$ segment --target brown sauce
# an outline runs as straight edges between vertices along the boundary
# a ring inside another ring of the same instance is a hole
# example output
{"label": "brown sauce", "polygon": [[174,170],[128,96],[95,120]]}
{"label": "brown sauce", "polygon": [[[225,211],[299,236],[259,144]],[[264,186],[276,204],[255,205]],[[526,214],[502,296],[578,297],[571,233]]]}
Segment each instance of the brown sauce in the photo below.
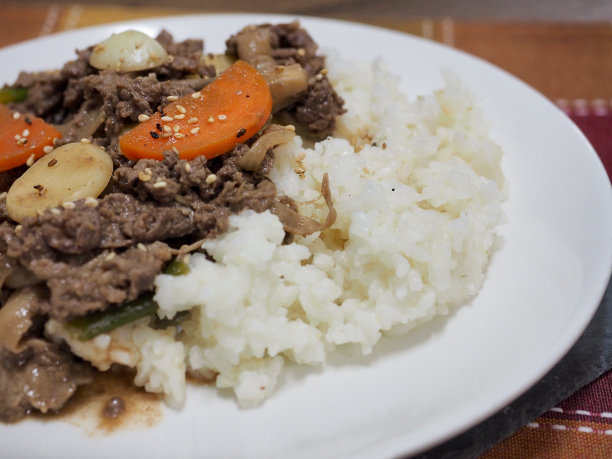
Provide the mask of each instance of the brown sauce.
{"label": "brown sauce", "polygon": [[160,422],[163,416],[162,409],[163,397],[157,394],[148,393],[142,388],[133,385],[134,372],[127,369],[121,368],[103,372],[97,372],[92,383],[81,387],[59,413],[33,415],[39,419],[50,422],[63,421],[81,428],[90,436],[102,436],[109,435],[117,431],[147,429]]}

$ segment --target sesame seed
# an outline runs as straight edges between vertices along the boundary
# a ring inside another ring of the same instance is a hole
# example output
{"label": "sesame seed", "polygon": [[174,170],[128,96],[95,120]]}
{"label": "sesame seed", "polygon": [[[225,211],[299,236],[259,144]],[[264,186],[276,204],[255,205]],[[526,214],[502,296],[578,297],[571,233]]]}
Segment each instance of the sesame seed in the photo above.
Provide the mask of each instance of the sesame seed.
{"label": "sesame seed", "polygon": [[288,124],[290,125],[286,125],[285,128],[286,129],[292,132],[295,132],[296,129],[294,125]]}
{"label": "sesame seed", "polygon": [[196,128],[191,129],[190,133],[195,135],[196,134],[198,133],[200,129],[199,127],[194,127]]}
{"label": "sesame seed", "polygon": [[138,115],[138,121],[141,122],[147,121],[151,118],[147,115],[145,114],[142,114]]}
{"label": "sesame seed", "polygon": [[170,122],[174,120],[174,118],[167,115],[165,115],[161,117],[161,120],[165,122]]}
{"label": "sesame seed", "polygon": [[18,119],[20,118],[20,113],[18,112],[14,112],[13,115],[13,119],[17,120]]}
{"label": "sesame seed", "polygon": [[180,130],[180,126],[176,125],[172,127],[172,129],[174,133],[178,133]]}
{"label": "sesame seed", "polygon": [[179,132],[175,133],[174,133],[173,137],[178,139],[186,137],[185,136],[185,135]]}
{"label": "sesame seed", "polygon": [[28,158],[26,162],[26,165],[29,167],[33,165],[34,164],[35,156],[34,154],[31,154]]}
{"label": "sesame seed", "polygon": [[171,132],[172,130],[170,126],[166,125],[163,126],[163,131],[166,132]]}
{"label": "sesame seed", "polygon": [[23,138],[24,137],[28,137],[30,133],[31,132],[27,129],[24,129],[22,133]]}
{"label": "sesame seed", "polygon": [[178,100],[179,97],[175,95],[171,95],[167,97],[167,100],[172,101],[174,101]]}
{"label": "sesame seed", "polygon": [[93,51],[96,53],[102,52],[105,48],[105,46],[103,44],[99,43],[94,46]]}
{"label": "sesame seed", "polygon": [[15,227],[15,232],[18,233],[22,231],[23,230],[23,226],[20,224]]}
{"label": "sesame seed", "polygon": [[198,118],[196,117],[192,117],[194,118],[190,118],[187,122],[189,124],[194,124],[198,122]]}
{"label": "sesame seed", "polygon": [[138,179],[143,182],[147,182],[151,180],[152,176],[148,174],[141,172],[138,175]]}
{"label": "sesame seed", "polygon": [[98,206],[99,203],[97,199],[92,197],[87,197],[85,200],[85,204],[86,206],[94,208]]}
{"label": "sesame seed", "polygon": [[185,118],[185,114],[183,113],[181,113],[176,115],[175,114],[174,119],[183,119]]}
{"label": "sesame seed", "polygon": [[43,148],[43,152],[46,154],[47,154],[53,151],[55,149],[51,146],[46,146]]}
{"label": "sesame seed", "polygon": [[321,69],[319,73],[323,75],[327,75],[328,73],[328,69],[324,68],[322,69]]}
{"label": "sesame seed", "polygon": [[62,205],[63,208],[69,210],[75,209],[76,206],[74,202],[68,201],[66,203],[65,201]]}
{"label": "sesame seed", "polygon": [[177,146],[173,146],[172,149],[172,151],[178,155],[179,155],[179,150],[175,147]]}
{"label": "sesame seed", "polygon": [[187,161],[185,164],[185,169],[188,174],[191,170],[191,167],[189,163]]}
{"label": "sesame seed", "polygon": [[191,96],[192,98],[197,99],[201,97],[201,93],[199,92],[195,92],[191,94]]}
{"label": "sesame seed", "polygon": [[211,184],[213,183],[217,180],[217,176],[214,174],[210,174],[210,175],[206,177],[205,181],[207,184]]}
{"label": "sesame seed", "polygon": [[48,163],[48,167],[52,167],[56,165],[58,161],[56,160],[58,159],[55,158],[51,159]]}
{"label": "sesame seed", "polygon": [[152,170],[150,169],[152,168],[146,167],[145,166],[144,171],[145,173],[151,175],[153,174]]}
{"label": "sesame seed", "polygon": [[297,50],[297,54],[300,56],[305,56],[306,53],[305,49],[301,48],[300,48]]}
{"label": "sesame seed", "polygon": [[306,153],[302,151],[303,152],[300,152],[296,158],[296,161],[301,161],[306,158]]}
{"label": "sesame seed", "polygon": [[149,52],[149,57],[154,60],[161,58],[159,54],[155,52],[151,52],[150,54]]}
{"label": "sesame seed", "polygon": [[212,123],[214,122],[214,118],[211,116],[209,116],[207,120],[209,122],[207,123]]}
{"label": "sesame seed", "polygon": [[225,121],[227,118],[228,117],[224,114],[219,114],[217,118],[221,121]]}
{"label": "sesame seed", "polygon": [[91,142],[91,140],[87,138],[81,138],[80,141],[81,143],[86,144],[90,144]]}
{"label": "sesame seed", "polygon": [[15,134],[14,138],[17,142],[18,141],[21,139],[21,135],[17,134]]}
{"label": "sesame seed", "polygon": [[3,192],[1,193],[0,194],[0,201],[2,201],[6,199],[7,193],[8,192]]}
{"label": "sesame seed", "polygon": [[294,170],[295,173],[299,175],[303,174],[305,171],[305,169],[301,167],[295,167]]}
{"label": "sesame seed", "polygon": [[157,181],[153,186],[153,188],[165,188],[167,185],[168,184],[164,181]]}
{"label": "sesame seed", "polygon": [[138,250],[146,252],[146,248],[143,244],[139,242],[137,245]]}
{"label": "sesame seed", "polygon": [[176,105],[176,109],[181,113],[184,114],[186,113],[186,109],[181,105]]}
{"label": "sesame seed", "polygon": [[50,212],[54,215],[60,215],[61,213],[61,211],[57,208],[53,208],[49,210],[51,211]]}
{"label": "sesame seed", "polygon": [[109,261],[113,259],[115,256],[116,255],[114,251],[113,253],[112,251],[105,257],[105,261]]}
{"label": "sesame seed", "polygon": [[315,77],[315,79],[319,81],[322,80],[323,76],[323,75],[319,73],[319,75],[318,73]]}
{"label": "sesame seed", "polygon": [[20,138],[17,142],[18,145],[25,145],[28,141],[28,139],[26,138]]}
{"label": "sesame seed", "polygon": [[172,132],[165,132],[160,136],[163,138],[168,138],[172,136],[173,135]]}
{"label": "sesame seed", "polygon": [[58,137],[54,137],[52,140],[54,146],[56,146],[59,140],[59,138]]}

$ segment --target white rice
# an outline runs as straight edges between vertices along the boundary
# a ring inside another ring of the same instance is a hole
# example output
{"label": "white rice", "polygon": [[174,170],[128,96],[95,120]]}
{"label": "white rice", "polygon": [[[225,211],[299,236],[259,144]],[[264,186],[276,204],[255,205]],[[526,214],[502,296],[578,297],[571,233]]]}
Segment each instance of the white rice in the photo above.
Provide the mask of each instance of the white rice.
{"label": "white rice", "polygon": [[218,388],[232,388],[241,407],[255,407],[272,393],[285,363],[320,365],[339,346],[356,343],[366,355],[384,334],[402,334],[471,299],[479,290],[496,238],[496,227],[505,221],[501,207],[503,183],[500,148],[489,138],[488,128],[473,97],[452,74],[445,74],[446,88],[411,100],[398,91],[398,81],[379,61],[371,65],[328,58],[329,77],[346,102],[347,113],[340,118],[336,135],[308,148],[299,138],[276,150],[276,163],[270,176],[280,192],[299,202],[314,201],[299,207],[301,213],[323,221],[328,211],[320,192],[323,173],[328,173],[337,219],[329,230],[283,245],[284,231],[276,215],[249,211],[230,217],[230,231],[202,246],[214,261],[196,253],[189,259],[190,273],[183,276],[160,275],[155,282],[161,317],[172,318],[178,311],[192,311],[177,339],[139,324],[129,338],[138,350],[136,383],[152,391],[165,393],[176,406],[184,400],[186,372],[214,379]]}

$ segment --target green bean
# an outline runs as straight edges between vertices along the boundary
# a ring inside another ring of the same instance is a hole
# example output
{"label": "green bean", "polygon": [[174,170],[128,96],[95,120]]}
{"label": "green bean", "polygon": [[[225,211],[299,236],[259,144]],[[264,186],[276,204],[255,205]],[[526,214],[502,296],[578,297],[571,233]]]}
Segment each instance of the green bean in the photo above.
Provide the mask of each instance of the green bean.
{"label": "green bean", "polygon": [[153,299],[153,293],[148,293],[136,299],[114,308],[88,314],[87,316],[78,317],[66,323],[66,327],[72,335],[82,341],[87,341],[99,335],[142,318],[155,314],[158,308],[157,304]]}
{"label": "green bean", "polygon": [[[137,299],[116,307],[102,311],[95,312],[84,316],[73,319],[66,323],[66,327],[73,336],[82,341],[87,341],[99,335],[142,318],[153,315],[157,312],[158,307],[157,303],[153,300],[153,293],[149,292],[142,295]],[[189,267],[185,262],[175,259],[166,266],[163,273],[177,276],[189,273]]]}
{"label": "green bean", "polygon": [[1,87],[0,90],[0,103],[4,104],[9,103],[16,102],[20,102],[26,99],[28,92],[28,88]]}
{"label": "green bean", "polygon": [[175,275],[184,275],[190,273],[189,267],[186,263],[177,259],[175,259],[169,263],[164,270],[164,274]]}

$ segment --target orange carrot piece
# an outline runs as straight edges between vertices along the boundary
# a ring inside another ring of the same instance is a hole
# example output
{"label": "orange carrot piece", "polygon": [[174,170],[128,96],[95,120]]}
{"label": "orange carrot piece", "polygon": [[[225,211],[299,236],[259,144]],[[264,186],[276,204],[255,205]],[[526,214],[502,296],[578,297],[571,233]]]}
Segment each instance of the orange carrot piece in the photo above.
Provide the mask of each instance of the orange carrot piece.
{"label": "orange carrot piece", "polygon": [[182,159],[190,159],[202,155],[209,159],[232,150],[235,145],[248,139],[258,132],[268,120],[272,107],[272,98],[267,83],[254,67],[243,61],[237,61],[211,83],[198,92],[181,97],[167,105],[161,113],[156,113],[123,135],[119,140],[120,149],[123,155],[130,159],[148,158],[163,160],[163,152],[175,148]]}
{"label": "orange carrot piece", "polygon": [[17,115],[6,106],[0,104],[0,126],[2,126],[2,132],[0,135],[0,172],[12,169],[27,163],[30,158],[37,159],[45,154],[45,147],[54,145],[53,139],[62,137],[60,132],[40,118],[31,115],[19,114]]}

